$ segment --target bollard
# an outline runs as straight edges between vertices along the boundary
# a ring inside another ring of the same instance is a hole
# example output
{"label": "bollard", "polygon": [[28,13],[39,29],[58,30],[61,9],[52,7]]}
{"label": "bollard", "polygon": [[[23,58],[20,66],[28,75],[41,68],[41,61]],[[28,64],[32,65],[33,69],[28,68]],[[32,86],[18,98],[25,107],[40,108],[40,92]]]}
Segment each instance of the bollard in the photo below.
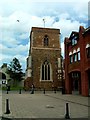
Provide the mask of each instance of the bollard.
{"label": "bollard", "polygon": [[31,94],[34,94],[34,89],[32,87]]}
{"label": "bollard", "polygon": [[32,94],[34,94],[34,87],[32,90]]}
{"label": "bollard", "polygon": [[56,90],[53,92],[56,93]]}
{"label": "bollard", "polygon": [[21,88],[19,91],[19,94],[21,94]]}
{"label": "bollard", "polygon": [[67,104],[66,102],[66,112],[65,117],[66,119],[70,119],[69,112],[68,102]]}
{"label": "bollard", "polygon": [[45,87],[43,93],[45,94]]}
{"label": "bollard", "polygon": [[54,93],[56,93],[56,87],[54,90]]}
{"label": "bollard", "polygon": [[9,105],[9,101],[10,100],[6,99],[6,110],[5,114],[10,114]]}
{"label": "bollard", "polygon": [[8,95],[8,91],[7,89],[7,93]]}

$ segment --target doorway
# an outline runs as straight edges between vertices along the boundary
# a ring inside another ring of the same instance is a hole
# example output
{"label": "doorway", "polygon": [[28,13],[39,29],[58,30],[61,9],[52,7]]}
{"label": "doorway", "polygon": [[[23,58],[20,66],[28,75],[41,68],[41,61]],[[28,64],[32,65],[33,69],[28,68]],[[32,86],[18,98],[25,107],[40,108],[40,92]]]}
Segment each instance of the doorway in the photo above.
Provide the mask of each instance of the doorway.
{"label": "doorway", "polygon": [[75,72],[72,72],[71,76],[72,74],[72,93],[75,94],[81,94],[81,76],[80,72],[77,71],[73,71]]}

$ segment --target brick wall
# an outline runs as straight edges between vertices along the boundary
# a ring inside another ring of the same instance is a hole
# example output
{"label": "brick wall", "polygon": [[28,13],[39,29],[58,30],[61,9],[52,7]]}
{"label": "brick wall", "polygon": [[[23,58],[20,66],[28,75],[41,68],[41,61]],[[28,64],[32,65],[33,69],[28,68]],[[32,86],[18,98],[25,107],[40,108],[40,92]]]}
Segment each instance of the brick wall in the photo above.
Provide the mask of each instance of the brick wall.
{"label": "brick wall", "polygon": [[[61,56],[60,39],[60,30],[58,29],[42,28],[33,27],[30,34],[30,50],[29,55],[33,56],[32,57],[32,68],[31,68],[33,72],[32,79],[33,84],[34,84],[37,89],[40,88],[46,88],[48,90],[52,89],[52,86],[57,87],[57,88],[61,86],[61,83],[59,79],[58,81],[58,73],[57,75],[58,67],[58,58],[62,57]],[[52,76],[51,74],[51,79],[46,81],[45,80],[41,80],[41,66],[46,59],[49,63],[50,63],[52,71],[51,70]],[[48,37],[48,46],[44,46],[44,38],[46,34]],[[27,82],[27,77],[26,80]],[[26,86],[28,86],[27,84]]]}

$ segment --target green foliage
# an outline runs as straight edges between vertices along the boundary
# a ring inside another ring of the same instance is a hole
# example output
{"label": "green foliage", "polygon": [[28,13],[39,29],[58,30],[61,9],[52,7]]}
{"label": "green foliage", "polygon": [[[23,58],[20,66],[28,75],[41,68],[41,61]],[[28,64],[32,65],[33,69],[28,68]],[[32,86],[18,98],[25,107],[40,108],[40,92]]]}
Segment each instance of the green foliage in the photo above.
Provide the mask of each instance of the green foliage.
{"label": "green foliage", "polygon": [[11,87],[10,90],[12,91],[17,90],[21,90],[19,89],[23,90],[23,87],[17,86],[15,87]]}
{"label": "green foliage", "polygon": [[16,58],[14,58],[10,63],[7,69],[7,72],[10,76],[13,81],[14,79],[14,84],[18,83],[17,82],[17,81],[21,81],[23,76],[23,74],[19,60]]}
{"label": "green foliage", "polygon": [[[22,91],[23,89],[23,87],[17,86],[10,86],[10,91],[16,91],[21,89]],[[6,91],[7,90],[6,86],[4,86],[0,89]]]}

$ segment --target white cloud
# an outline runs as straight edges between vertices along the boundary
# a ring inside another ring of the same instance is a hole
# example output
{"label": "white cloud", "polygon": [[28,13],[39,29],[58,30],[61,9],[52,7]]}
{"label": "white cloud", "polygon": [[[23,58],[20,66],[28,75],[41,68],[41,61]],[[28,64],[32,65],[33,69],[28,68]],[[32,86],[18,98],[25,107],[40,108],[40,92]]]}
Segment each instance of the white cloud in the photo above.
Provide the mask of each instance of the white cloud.
{"label": "white cloud", "polygon": [[61,14],[60,15],[60,19],[70,19],[70,14],[66,12],[65,12]]}
{"label": "white cloud", "polygon": [[9,36],[10,37],[2,36],[3,40],[2,39],[2,44],[5,44],[3,45],[10,47],[14,47],[12,46],[16,47],[20,42],[14,38],[13,38]]}
{"label": "white cloud", "polygon": [[29,40],[29,36],[30,36],[28,32],[27,33],[23,33],[19,35],[19,37],[22,41],[23,40],[28,38]]}
{"label": "white cloud", "polygon": [[79,21],[73,21],[65,19],[62,19],[61,17],[60,21],[53,24],[53,27],[59,28],[61,31],[61,35],[62,33],[63,37],[68,37],[70,35],[71,31],[78,31],[80,25],[86,26],[85,25],[84,23],[80,23]]}
{"label": "white cloud", "polygon": [[[79,26],[82,25],[86,27],[86,25],[85,21],[87,21],[88,10],[87,12],[88,1],[86,0],[84,0],[77,2],[74,0],[68,0],[66,4],[66,1],[56,0],[51,1],[43,0],[45,1],[38,0],[37,2],[30,0],[25,1],[25,0],[2,0],[4,1],[0,1],[0,44],[0,51],[2,51],[2,58],[0,58],[1,61],[2,59],[2,62],[10,62],[15,56],[20,59],[22,65],[25,70],[26,56],[27,58],[28,54],[30,45],[29,40],[30,33],[31,27],[44,27],[43,18],[45,18],[45,27],[55,28],[59,28],[61,32],[61,41],[62,54],[64,54],[64,38],[69,36],[72,31],[73,30],[77,31],[79,30]],[[18,19],[19,21],[19,22],[17,21]],[[0,65],[2,64],[1,62]]]}
{"label": "white cloud", "polygon": [[64,42],[62,42],[61,45],[61,53],[64,58]]}
{"label": "white cloud", "polygon": [[0,50],[2,50],[2,54],[5,54],[9,56],[12,55],[13,56],[17,54],[19,54],[24,55],[22,54],[27,55],[28,49],[28,44],[26,45],[18,45],[17,47],[13,47],[11,48],[10,46],[10,48],[4,45],[0,44]]}

